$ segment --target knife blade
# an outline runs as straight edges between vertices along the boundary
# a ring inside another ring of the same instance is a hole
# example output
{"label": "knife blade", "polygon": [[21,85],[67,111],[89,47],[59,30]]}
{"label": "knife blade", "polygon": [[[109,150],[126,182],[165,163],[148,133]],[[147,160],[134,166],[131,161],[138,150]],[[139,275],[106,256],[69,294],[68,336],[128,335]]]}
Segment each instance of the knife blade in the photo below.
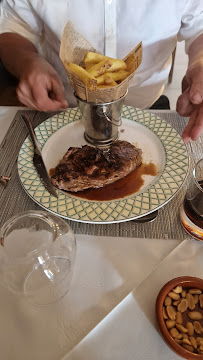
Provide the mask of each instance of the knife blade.
{"label": "knife blade", "polygon": [[26,114],[23,114],[22,117],[28,129],[34,148],[33,163],[38,174],[43,184],[50,194],[58,198],[58,196],[54,187],[52,183],[44,163],[39,145],[37,139],[34,129],[31,122],[29,118]]}

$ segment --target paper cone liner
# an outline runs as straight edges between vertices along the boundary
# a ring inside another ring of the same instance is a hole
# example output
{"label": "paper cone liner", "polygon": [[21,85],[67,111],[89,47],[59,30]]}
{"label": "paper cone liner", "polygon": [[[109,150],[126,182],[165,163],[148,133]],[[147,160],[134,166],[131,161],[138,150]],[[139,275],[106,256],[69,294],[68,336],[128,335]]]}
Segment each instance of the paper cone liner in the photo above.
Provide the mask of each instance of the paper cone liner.
{"label": "paper cone liner", "polygon": [[[124,80],[119,84],[115,86],[106,88],[98,88],[95,90],[90,90],[81,80],[71,69],[66,67],[66,71],[69,78],[71,84],[78,97],[83,100],[89,102],[96,103],[100,103],[109,102],[117,100],[126,94],[129,86],[129,83],[138,67],[140,66],[142,59],[142,44],[141,42],[123,59],[127,64],[130,75]],[[79,65],[83,62],[84,57],[88,51],[99,53],[80,33],[78,33],[71,22],[68,22],[65,27],[62,36],[59,56],[63,64],[70,63],[74,63]]]}

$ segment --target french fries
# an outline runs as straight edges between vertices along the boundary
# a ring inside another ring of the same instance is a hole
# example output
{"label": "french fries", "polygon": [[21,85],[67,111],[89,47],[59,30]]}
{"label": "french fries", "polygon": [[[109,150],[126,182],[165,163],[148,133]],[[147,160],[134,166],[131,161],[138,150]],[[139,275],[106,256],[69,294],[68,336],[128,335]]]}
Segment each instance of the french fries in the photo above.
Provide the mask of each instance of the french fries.
{"label": "french fries", "polygon": [[84,61],[85,65],[91,63],[89,64],[94,64],[98,63],[103,60],[108,58],[103,55],[89,51],[85,54]]}
{"label": "french fries", "polygon": [[91,90],[95,90],[98,88],[105,88],[112,87],[117,85],[124,80],[131,74],[130,69],[128,69],[128,64],[122,60],[116,59],[111,58],[94,52],[88,51],[85,56],[82,62],[82,66],[71,63],[64,63],[65,68],[66,70],[71,69],[73,73],[77,75],[86,86]]}
{"label": "french fries", "polygon": [[86,71],[90,72],[88,73],[91,75],[95,77],[101,76],[103,74],[107,71],[108,71],[108,69],[112,67],[113,63],[108,60],[102,60],[102,61],[94,65]]}
{"label": "french fries", "polygon": [[90,74],[82,67],[76,64],[70,63],[64,63],[64,64],[66,71],[69,67],[82,81],[82,82],[90,88],[90,90],[95,90],[97,86],[97,81],[95,77]]}
{"label": "french fries", "polygon": [[108,72],[104,74],[103,75],[96,78],[97,82],[97,85],[104,84],[110,84],[114,81],[120,81],[124,80],[128,75],[129,77],[129,72],[126,70],[120,70],[118,71],[112,72]]}
{"label": "french fries", "polygon": [[113,59],[109,61],[112,61],[113,64],[112,65],[109,69],[106,70],[112,72],[114,71],[117,71],[123,69],[127,69],[127,67],[126,63],[122,60],[116,59]]}

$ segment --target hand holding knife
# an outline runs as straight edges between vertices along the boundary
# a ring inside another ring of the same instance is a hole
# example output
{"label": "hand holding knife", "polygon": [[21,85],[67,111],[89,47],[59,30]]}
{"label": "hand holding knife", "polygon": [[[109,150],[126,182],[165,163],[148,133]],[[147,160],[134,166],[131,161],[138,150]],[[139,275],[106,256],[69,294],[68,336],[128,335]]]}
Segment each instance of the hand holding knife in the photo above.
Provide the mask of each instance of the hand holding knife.
{"label": "hand holding knife", "polygon": [[31,122],[29,118],[26,114],[23,114],[22,117],[28,129],[31,139],[33,143],[34,149],[33,163],[42,182],[45,187],[49,192],[49,193],[57,198],[58,196],[49,176],[49,175],[46,169],[39,146],[36,135]]}

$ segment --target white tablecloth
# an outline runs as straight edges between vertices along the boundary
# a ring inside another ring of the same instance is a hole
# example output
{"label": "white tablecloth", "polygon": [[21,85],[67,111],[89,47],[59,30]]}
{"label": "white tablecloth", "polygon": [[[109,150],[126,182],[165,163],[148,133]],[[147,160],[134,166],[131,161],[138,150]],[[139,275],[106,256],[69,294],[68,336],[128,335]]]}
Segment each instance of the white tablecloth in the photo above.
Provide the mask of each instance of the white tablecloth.
{"label": "white tablecloth", "polygon": [[1,315],[0,338],[0,358],[7,360],[59,360],[84,338],[98,323],[104,319],[113,308],[124,299],[126,295],[144,279],[179,243],[175,240],[169,240],[118,238],[99,237],[84,235],[77,235],[77,248],[76,265],[71,289],[61,300],[54,304],[38,307],[30,304],[24,298],[14,295],[0,286],[0,303]]}
{"label": "white tablecloth", "polygon": [[157,296],[160,290],[165,283],[174,278],[181,276],[193,276],[202,278],[203,272],[203,243],[191,239],[184,241],[161,262],[140,285],[135,288],[109,315],[77,346],[73,350],[69,355],[65,356],[63,360],[132,360],[136,359],[143,360],[149,359],[154,360],[181,360],[181,358],[172,351],[165,343],[158,331],[155,314],[155,304]]}

